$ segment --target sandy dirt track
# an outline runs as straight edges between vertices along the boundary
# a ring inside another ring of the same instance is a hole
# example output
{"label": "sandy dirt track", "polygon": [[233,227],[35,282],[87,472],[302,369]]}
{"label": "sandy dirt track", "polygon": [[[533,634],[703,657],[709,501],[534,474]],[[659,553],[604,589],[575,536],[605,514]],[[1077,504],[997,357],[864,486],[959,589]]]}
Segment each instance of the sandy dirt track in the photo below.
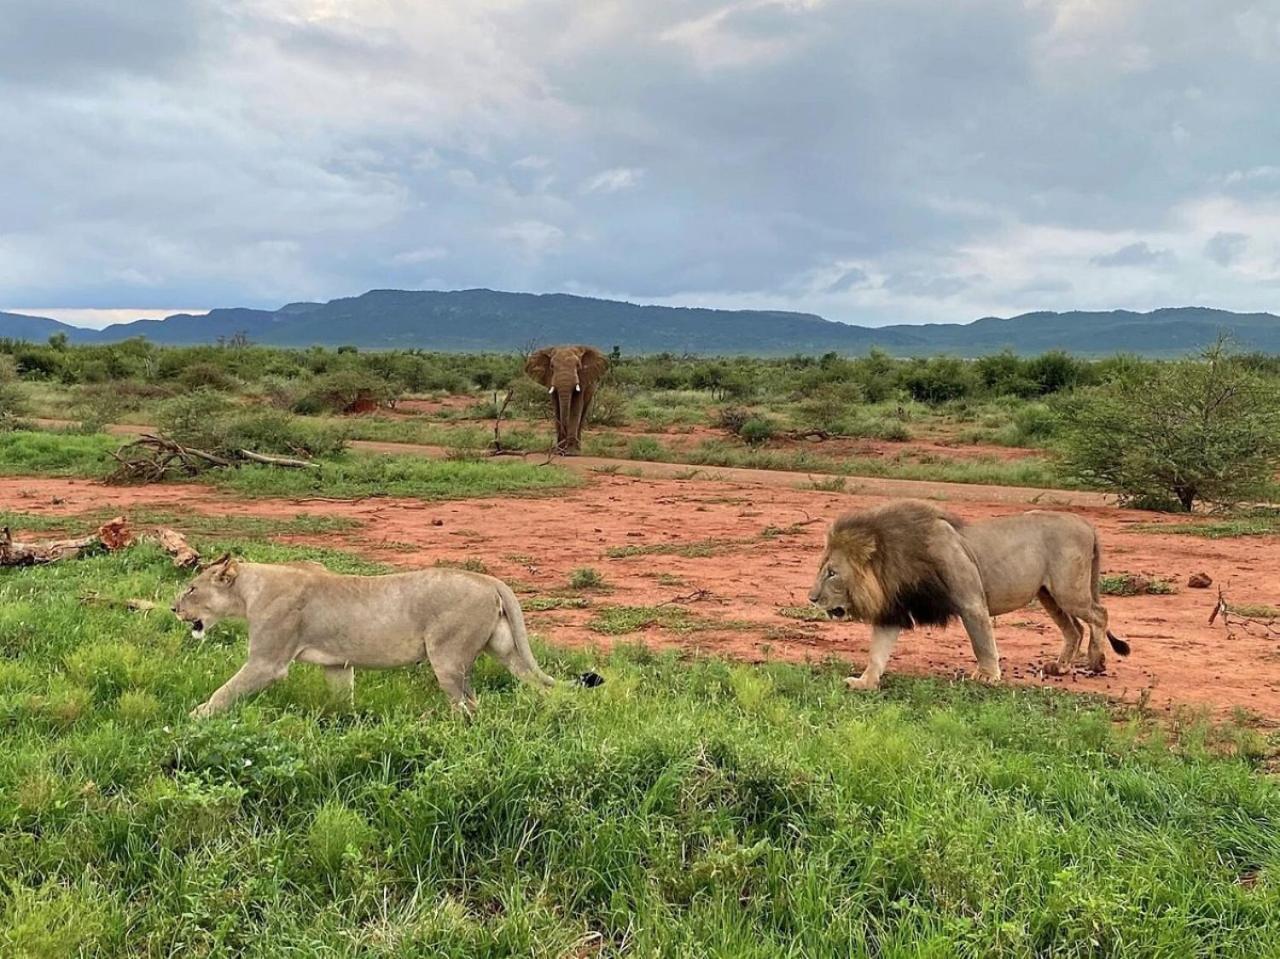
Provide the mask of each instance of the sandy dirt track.
{"label": "sandy dirt track", "polygon": [[[584,487],[553,496],[432,503],[378,498],[355,502],[267,500],[233,501],[201,486],[106,487],[86,480],[0,479],[0,508],[46,514],[73,514],[102,508],[127,512],[141,507],[278,517],[306,513],[350,517],[362,525],[324,543],[402,567],[476,558],[529,596],[563,592],[573,569],[591,566],[603,575],[609,590],[590,593],[591,608],[530,612],[531,626],[551,644],[607,644],[612,640],[589,626],[602,605],[651,606],[676,600],[695,619],[692,631],[652,627],[619,638],[754,661],[772,658],[799,661],[837,657],[860,665],[866,658],[868,629],[855,624],[801,621],[782,615],[782,608],[804,606],[827,521],[839,513],[883,501],[874,495],[796,490],[792,473],[773,483],[739,481],[737,477],[682,480],[591,474]],[[1238,707],[1271,721],[1280,721],[1280,637],[1236,633],[1206,624],[1217,591],[1185,588],[1189,573],[1206,571],[1237,602],[1276,604],[1280,599],[1280,543],[1269,537],[1212,540],[1135,531],[1153,515],[1097,506],[1071,507],[1103,531],[1104,571],[1140,573],[1165,578],[1179,585],[1175,595],[1107,598],[1114,629],[1131,641],[1134,653],[1127,661],[1111,655],[1106,676],[1043,677],[1038,667],[1057,652],[1060,636],[1042,611],[1034,607],[996,621],[1003,665],[1008,682],[1065,687],[1163,707],[1187,703],[1223,716]],[[890,668],[894,672],[951,676],[969,672],[974,663],[967,639],[958,627],[904,634]],[[948,508],[971,520],[1018,511],[1008,489],[994,488],[1000,498],[985,502],[966,499],[984,488],[929,484],[948,499]],[[700,555],[663,552],[609,557],[619,546],[687,550]],[[712,470],[719,477],[739,471]]]}

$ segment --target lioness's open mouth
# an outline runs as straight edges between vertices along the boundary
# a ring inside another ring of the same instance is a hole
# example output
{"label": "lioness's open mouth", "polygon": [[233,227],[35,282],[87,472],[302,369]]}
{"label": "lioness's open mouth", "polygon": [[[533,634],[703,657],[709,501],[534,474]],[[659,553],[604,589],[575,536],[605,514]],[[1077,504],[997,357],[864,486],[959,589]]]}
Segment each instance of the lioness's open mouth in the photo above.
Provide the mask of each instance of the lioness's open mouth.
{"label": "lioness's open mouth", "polygon": [[838,606],[827,609],[827,614],[830,619],[841,620],[845,618],[847,614],[845,607],[841,606]]}

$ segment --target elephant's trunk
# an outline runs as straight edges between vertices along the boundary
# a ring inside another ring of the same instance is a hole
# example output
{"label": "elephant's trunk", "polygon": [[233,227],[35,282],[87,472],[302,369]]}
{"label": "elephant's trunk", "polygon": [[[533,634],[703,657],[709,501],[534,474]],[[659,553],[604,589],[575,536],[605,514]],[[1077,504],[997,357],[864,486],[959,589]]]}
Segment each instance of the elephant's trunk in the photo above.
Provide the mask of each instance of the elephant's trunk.
{"label": "elephant's trunk", "polygon": [[555,398],[557,405],[557,445],[562,451],[572,445],[574,438],[572,427],[573,416],[572,411],[574,392],[577,385],[577,377],[570,371],[561,375],[557,375],[554,385]]}

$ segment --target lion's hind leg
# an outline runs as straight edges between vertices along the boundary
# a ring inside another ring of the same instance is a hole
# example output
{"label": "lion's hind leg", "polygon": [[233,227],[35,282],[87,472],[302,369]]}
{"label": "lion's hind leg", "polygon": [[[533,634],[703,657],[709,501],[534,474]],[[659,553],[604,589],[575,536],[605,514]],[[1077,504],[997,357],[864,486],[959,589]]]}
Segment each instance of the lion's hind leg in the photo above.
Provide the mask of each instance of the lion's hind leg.
{"label": "lion's hind leg", "polygon": [[1108,625],[1108,615],[1104,606],[1094,599],[1087,587],[1076,590],[1059,590],[1053,595],[1060,609],[1066,615],[1088,625],[1089,631],[1089,643],[1086,663],[1089,672],[1100,673],[1105,670],[1105,656],[1103,642],[1106,637]]}
{"label": "lion's hind leg", "polygon": [[1069,672],[1079,649],[1083,636],[1080,624],[1074,617],[1067,614],[1048,590],[1043,587],[1038,594],[1039,601],[1046,612],[1062,632],[1063,644],[1058,660],[1045,664],[1045,672],[1050,675],[1063,675]]}

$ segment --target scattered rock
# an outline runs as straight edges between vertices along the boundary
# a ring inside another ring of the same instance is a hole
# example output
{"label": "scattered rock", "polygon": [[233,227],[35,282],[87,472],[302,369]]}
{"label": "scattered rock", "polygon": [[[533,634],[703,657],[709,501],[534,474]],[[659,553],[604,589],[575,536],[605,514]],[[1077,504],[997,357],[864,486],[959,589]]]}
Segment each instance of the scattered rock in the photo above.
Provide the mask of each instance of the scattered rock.
{"label": "scattered rock", "polygon": [[1209,575],[1202,572],[1191,574],[1186,584],[1190,588],[1204,589],[1210,587],[1213,581]]}
{"label": "scattered rock", "polygon": [[431,523],[433,526],[440,527],[444,525],[444,520],[436,518],[438,519],[432,519]]}

